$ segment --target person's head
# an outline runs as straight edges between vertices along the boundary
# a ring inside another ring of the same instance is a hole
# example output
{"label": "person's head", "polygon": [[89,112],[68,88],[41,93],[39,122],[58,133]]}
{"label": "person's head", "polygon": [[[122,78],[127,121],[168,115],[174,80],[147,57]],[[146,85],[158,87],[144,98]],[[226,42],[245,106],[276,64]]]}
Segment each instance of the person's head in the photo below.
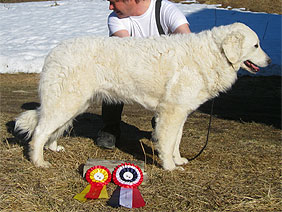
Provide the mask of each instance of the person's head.
{"label": "person's head", "polygon": [[130,16],[134,16],[139,15],[138,12],[140,4],[138,3],[143,2],[147,2],[151,0],[108,0],[110,4],[109,7],[109,9],[114,11],[117,15],[120,18],[124,18]]}

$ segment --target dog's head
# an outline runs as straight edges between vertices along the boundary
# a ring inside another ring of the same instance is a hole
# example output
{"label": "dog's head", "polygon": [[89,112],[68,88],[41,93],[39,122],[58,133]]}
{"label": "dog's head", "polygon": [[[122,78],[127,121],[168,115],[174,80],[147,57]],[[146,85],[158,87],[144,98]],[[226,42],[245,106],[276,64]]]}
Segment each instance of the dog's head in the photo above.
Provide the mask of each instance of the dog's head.
{"label": "dog's head", "polygon": [[242,68],[252,73],[255,73],[259,71],[259,67],[265,67],[271,63],[271,60],[268,55],[264,52],[260,46],[259,39],[255,32],[245,25],[241,23],[237,23],[230,25],[230,33],[228,33],[222,42],[223,51],[225,55],[228,60],[233,66],[233,67],[237,69]]}

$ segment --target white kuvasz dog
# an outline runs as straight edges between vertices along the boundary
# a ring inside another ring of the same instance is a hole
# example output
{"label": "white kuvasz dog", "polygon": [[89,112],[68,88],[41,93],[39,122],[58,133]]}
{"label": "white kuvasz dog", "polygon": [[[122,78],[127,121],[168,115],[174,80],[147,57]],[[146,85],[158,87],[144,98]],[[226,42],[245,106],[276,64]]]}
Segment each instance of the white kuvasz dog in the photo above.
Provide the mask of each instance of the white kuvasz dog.
{"label": "white kuvasz dog", "polygon": [[178,165],[186,164],[188,160],[180,155],[179,148],[182,135],[182,129],[188,115],[203,103],[230,88],[237,78],[237,72],[241,67],[252,73],[259,71],[258,66],[263,67],[267,66],[271,60],[261,48],[258,37],[255,32],[240,22],[225,26],[215,27],[211,30],[201,32],[197,34],[164,36],[153,38],[122,38],[112,37],[108,38],[88,37],[81,37],[63,42],[51,51],[47,57],[41,75],[39,90],[41,105],[38,109],[24,112],[16,119],[15,129],[32,136],[30,144],[30,159],[37,167],[47,167],[51,164],[43,159],[43,147],[59,152],[63,147],[57,145],[57,139],[72,123],[73,119],[87,109],[91,102],[105,100],[112,102],[138,103],[148,109],[156,112],[156,127],[153,135],[157,141],[156,146],[164,169],[173,170]]}

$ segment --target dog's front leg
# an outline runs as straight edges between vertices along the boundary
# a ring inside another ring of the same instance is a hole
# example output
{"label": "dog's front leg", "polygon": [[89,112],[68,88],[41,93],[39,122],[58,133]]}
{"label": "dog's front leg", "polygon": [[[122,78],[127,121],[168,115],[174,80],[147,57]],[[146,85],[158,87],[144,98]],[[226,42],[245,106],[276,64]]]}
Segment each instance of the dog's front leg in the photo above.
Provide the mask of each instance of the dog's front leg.
{"label": "dog's front leg", "polygon": [[188,159],[183,157],[181,157],[180,150],[179,150],[183,132],[183,127],[186,120],[186,117],[181,124],[181,126],[177,135],[176,139],[176,143],[174,149],[173,155],[173,159],[176,165],[183,165],[188,163]]}
{"label": "dog's front leg", "polygon": [[156,137],[158,141],[157,146],[157,151],[158,149],[160,160],[161,158],[163,168],[167,170],[172,170],[176,168],[176,166],[173,157],[175,146],[178,138],[179,138],[178,134],[182,132],[182,128],[187,116],[186,110],[179,106],[175,106],[170,104],[166,104],[159,107],[158,114],[158,121],[156,125],[155,133],[155,137]]}

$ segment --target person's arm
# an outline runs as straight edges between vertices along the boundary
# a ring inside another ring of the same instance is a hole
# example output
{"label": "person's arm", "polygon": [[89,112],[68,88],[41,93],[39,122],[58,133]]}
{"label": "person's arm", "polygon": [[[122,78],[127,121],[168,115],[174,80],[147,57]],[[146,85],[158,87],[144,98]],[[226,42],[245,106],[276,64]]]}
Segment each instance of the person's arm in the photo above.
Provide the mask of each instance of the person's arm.
{"label": "person's arm", "polygon": [[130,36],[128,31],[126,30],[120,30],[116,32],[111,35],[111,36],[124,37],[129,37]]}
{"label": "person's arm", "polygon": [[178,34],[176,33],[185,34],[191,33],[191,31],[188,24],[183,24],[179,26],[178,26],[172,34]]}
{"label": "person's arm", "polygon": [[116,12],[112,12],[109,16],[108,18],[108,22],[109,36],[125,37],[129,37],[130,35],[125,25],[123,24],[122,19],[119,19],[115,13]]}

